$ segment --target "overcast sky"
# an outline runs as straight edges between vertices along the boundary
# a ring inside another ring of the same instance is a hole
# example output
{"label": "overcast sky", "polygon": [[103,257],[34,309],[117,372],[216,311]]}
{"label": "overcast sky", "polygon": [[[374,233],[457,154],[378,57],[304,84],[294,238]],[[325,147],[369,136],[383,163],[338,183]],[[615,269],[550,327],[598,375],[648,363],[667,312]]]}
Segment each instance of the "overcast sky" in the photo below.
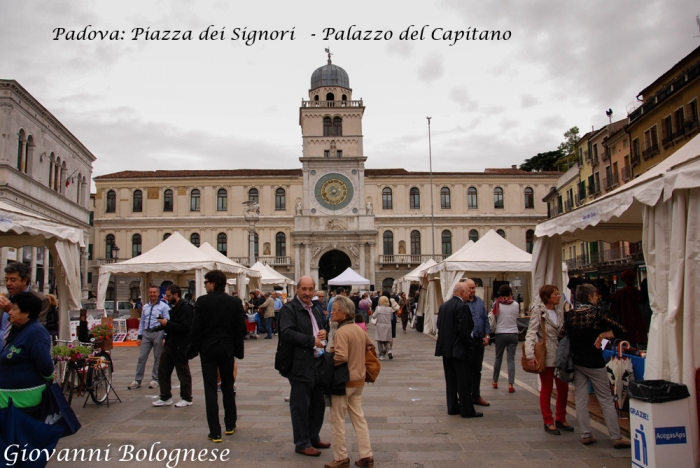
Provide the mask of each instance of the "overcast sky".
{"label": "overcast sky", "polygon": [[[117,1],[107,2],[54,0],[13,2],[0,0],[0,78],[17,80],[96,155],[93,176],[125,170],[185,169],[298,168],[302,142],[298,118],[300,100],[307,99],[312,71],[326,63],[325,47],[330,47],[334,63],[347,70],[354,99],[364,99],[364,147],[369,168],[401,167],[414,171],[428,170],[427,116],[432,117],[433,171],[481,171],[487,167],[510,167],[540,152],[556,149],[567,129],[577,125],[583,133],[608,122],[604,111],[612,107],[615,121],[627,116],[627,109],[641,90],[700,44],[696,15],[700,13],[697,1],[584,1],[355,0],[351,2],[259,0],[251,1]],[[429,34],[438,27],[445,31],[488,30],[511,31],[508,41],[432,40]],[[357,30],[392,31],[393,39],[378,41],[323,40],[325,27],[345,32],[352,24]],[[233,28],[252,30],[294,30],[294,40],[245,43],[231,40]],[[124,40],[53,40],[55,27],[78,32],[91,24],[90,31],[124,31]],[[133,40],[133,28],[192,31],[192,41]],[[423,41],[400,41],[399,34],[411,25],[428,27]],[[200,41],[197,35],[210,24],[217,31],[225,30],[225,40]]]}

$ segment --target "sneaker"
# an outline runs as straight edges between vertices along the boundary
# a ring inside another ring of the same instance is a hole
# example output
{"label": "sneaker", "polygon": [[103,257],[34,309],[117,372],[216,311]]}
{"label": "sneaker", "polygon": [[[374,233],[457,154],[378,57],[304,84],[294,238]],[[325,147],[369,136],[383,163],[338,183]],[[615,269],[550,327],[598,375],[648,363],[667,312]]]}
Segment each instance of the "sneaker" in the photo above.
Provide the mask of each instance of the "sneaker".
{"label": "sneaker", "polygon": [[379,357],[379,360],[383,360],[384,359],[384,355],[382,353]]}
{"label": "sneaker", "polygon": [[184,407],[192,405],[194,403],[191,401],[189,401],[182,399],[177,403],[176,402],[175,407]]}
{"label": "sneaker", "polygon": [[154,380],[152,380],[149,384],[149,388],[153,389],[158,387],[158,382]]}
{"label": "sneaker", "polygon": [[141,383],[137,381],[133,381],[127,388],[130,390],[132,389],[136,389],[141,387]]}
{"label": "sneaker", "polygon": [[172,397],[171,399],[165,400],[159,399],[156,401],[152,402],[152,405],[158,407],[165,406],[169,406],[173,404],[173,402]]}
{"label": "sneaker", "polygon": [[223,442],[221,435],[215,435],[209,434],[208,437],[208,439],[215,443],[219,443]]}
{"label": "sneaker", "polygon": [[233,428],[226,428],[225,430],[225,434],[228,435],[233,435],[235,432],[235,427]]}
{"label": "sneaker", "polygon": [[389,353],[388,351],[388,356],[391,361],[393,359],[393,355],[391,351]]}

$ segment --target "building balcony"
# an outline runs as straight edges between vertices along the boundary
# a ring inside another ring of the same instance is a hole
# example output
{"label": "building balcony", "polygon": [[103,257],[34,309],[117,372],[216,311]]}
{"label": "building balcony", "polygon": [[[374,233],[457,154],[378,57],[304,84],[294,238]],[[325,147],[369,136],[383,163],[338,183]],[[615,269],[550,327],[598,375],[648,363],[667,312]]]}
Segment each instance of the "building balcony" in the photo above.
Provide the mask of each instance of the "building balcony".
{"label": "building balcony", "polygon": [[432,258],[437,262],[439,262],[443,260],[445,256],[443,255],[420,255],[401,254],[397,255],[379,255],[379,263],[382,264],[409,265],[413,264],[418,265]]}
{"label": "building balcony", "polygon": [[610,150],[607,148],[606,148],[602,151],[601,155],[601,159],[604,161],[606,161],[610,160]]}
{"label": "building balcony", "polygon": [[565,260],[569,271],[590,271],[598,269],[613,268],[622,268],[643,261],[643,255],[641,242],[637,242],[618,248],[611,248],[598,253],[580,255],[573,259]]}
{"label": "building balcony", "polygon": [[129,258],[122,258],[120,257],[119,259],[109,258],[103,258],[95,259],[94,261],[96,262],[97,266],[99,266],[107,264],[111,264],[121,262],[127,260],[129,260]]}
{"label": "building balcony", "polygon": [[632,167],[639,165],[641,162],[641,160],[639,152],[633,149],[631,153],[630,159]]}
{"label": "building balcony", "polygon": [[642,156],[643,157],[645,161],[646,160],[651,158],[655,155],[659,153],[659,147],[658,143],[655,143],[650,146],[644,150],[643,149]]}
{"label": "building balcony", "polygon": [[619,185],[619,177],[618,173],[615,172],[604,178],[604,186],[606,191],[610,191],[611,190]]}
{"label": "building balcony", "polygon": [[271,266],[288,266],[292,265],[291,258],[290,256],[261,256],[263,257],[258,257],[258,261],[264,264]]}
{"label": "building balcony", "polygon": [[302,100],[301,108],[302,107],[310,108],[313,107],[325,108],[334,107],[340,108],[345,107],[363,107],[363,100],[327,101],[312,101]]}
{"label": "building balcony", "polygon": [[689,135],[698,131],[700,126],[698,120],[696,119],[694,120],[687,120],[684,122],[685,130],[685,134]]}
{"label": "building balcony", "polygon": [[593,155],[593,157],[591,159],[591,166],[594,167],[598,166],[599,164],[599,160],[598,155]]}
{"label": "building balcony", "polygon": [[565,201],[565,205],[566,211],[570,211],[573,210],[574,206],[574,203],[572,199],[568,199]]}
{"label": "building balcony", "polygon": [[251,266],[249,261],[249,257],[228,257],[228,258],[241,265],[247,267]]}
{"label": "building balcony", "polygon": [[631,167],[629,166],[623,166],[621,170],[621,173],[622,179],[625,183],[631,179]]}

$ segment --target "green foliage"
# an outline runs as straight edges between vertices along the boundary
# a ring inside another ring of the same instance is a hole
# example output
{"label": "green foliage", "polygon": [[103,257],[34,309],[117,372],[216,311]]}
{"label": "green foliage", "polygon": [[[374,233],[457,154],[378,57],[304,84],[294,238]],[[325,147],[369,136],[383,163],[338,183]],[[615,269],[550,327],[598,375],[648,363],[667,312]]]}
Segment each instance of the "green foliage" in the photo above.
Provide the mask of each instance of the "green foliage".
{"label": "green foliage", "polygon": [[533,172],[546,171],[564,171],[573,165],[576,160],[575,148],[577,143],[580,139],[580,132],[578,127],[574,126],[564,133],[565,141],[560,144],[556,150],[543,153],[539,153],[535,156],[526,160],[520,167],[521,170]]}
{"label": "green foliage", "polygon": [[525,160],[525,161],[520,167],[521,170],[533,172],[548,171],[557,171],[557,162],[563,155],[560,150],[556,150],[543,153],[538,153],[537,155]]}

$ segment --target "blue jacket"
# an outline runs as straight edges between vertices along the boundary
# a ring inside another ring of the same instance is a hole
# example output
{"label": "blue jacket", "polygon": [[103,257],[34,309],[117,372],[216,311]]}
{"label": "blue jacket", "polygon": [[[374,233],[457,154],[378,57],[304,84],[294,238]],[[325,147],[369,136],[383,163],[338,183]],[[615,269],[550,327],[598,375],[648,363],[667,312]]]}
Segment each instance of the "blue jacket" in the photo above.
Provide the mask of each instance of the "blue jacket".
{"label": "blue jacket", "polygon": [[53,379],[54,368],[51,353],[51,338],[47,330],[35,319],[26,324],[22,330],[5,344],[0,353],[0,389],[22,389],[33,388],[45,384]]}

